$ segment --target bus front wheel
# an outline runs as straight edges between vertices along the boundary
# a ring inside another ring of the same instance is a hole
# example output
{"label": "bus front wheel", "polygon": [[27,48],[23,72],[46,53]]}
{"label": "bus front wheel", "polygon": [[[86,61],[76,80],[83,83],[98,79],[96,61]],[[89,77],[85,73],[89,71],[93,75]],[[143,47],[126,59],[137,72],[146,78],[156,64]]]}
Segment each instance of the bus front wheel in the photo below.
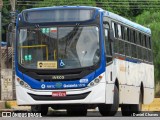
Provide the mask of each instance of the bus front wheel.
{"label": "bus front wheel", "polygon": [[32,105],[31,108],[31,112],[36,113],[41,113],[42,116],[47,115],[48,111],[48,106],[42,105]]}
{"label": "bus front wheel", "polygon": [[101,104],[98,106],[99,110],[99,112],[100,112],[102,116],[113,116],[117,113],[119,105],[119,92],[117,87],[115,84],[114,91],[114,99],[113,104]]}

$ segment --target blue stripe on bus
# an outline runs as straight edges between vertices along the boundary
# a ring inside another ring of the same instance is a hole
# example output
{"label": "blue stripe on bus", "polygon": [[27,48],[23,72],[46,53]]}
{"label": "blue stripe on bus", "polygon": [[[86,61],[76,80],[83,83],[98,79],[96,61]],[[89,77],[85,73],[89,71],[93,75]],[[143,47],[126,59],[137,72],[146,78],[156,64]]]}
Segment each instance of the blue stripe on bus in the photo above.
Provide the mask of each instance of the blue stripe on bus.
{"label": "blue stripe on bus", "polygon": [[129,62],[136,63],[142,63],[138,60],[130,59],[131,58],[126,58],[125,60]]}
{"label": "blue stripe on bus", "polygon": [[127,58],[116,56],[115,58],[117,59],[126,61],[134,63],[141,63],[141,61],[140,60],[136,60],[131,58]]}

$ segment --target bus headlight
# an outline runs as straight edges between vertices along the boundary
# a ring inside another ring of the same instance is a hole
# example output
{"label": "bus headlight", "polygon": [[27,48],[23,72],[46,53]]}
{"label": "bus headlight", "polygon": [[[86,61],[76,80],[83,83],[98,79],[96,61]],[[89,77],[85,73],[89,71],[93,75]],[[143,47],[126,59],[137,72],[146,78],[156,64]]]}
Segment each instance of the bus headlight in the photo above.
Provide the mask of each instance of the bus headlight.
{"label": "bus headlight", "polygon": [[90,86],[90,87],[96,85],[101,81],[102,77],[103,76],[99,76],[96,78],[87,85]]}
{"label": "bus headlight", "polygon": [[25,82],[19,78],[17,78],[17,80],[21,86],[22,86],[28,89],[31,89],[31,87]]}
{"label": "bus headlight", "polygon": [[94,86],[94,82],[92,82],[88,85],[93,86]]}
{"label": "bus headlight", "polygon": [[100,81],[99,77],[98,79],[97,77],[94,81],[95,83],[99,83]]}
{"label": "bus headlight", "polygon": [[25,82],[21,81],[19,82],[22,87],[24,84],[24,83]]}

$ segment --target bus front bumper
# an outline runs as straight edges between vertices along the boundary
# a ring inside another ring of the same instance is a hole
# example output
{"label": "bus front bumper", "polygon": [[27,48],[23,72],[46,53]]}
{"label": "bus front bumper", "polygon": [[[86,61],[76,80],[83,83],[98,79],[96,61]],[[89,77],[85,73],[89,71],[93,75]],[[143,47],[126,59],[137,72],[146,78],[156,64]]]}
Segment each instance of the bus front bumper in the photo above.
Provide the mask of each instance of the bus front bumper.
{"label": "bus front bumper", "polygon": [[[32,105],[49,104],[94,104],[105,103],[106,92],[106,83],[100,83],[94,86],[86,88],[80,89],[74,89],[56,90],[43,90],[27,89],[23,87],[22,87],[17,81],[16,86],[17,104],[20,105]],[[64,92],[65,90],[66,94],[66,97],[52,97],[52,92],[56,92],[56,91],[60,92],[60,91]]]}

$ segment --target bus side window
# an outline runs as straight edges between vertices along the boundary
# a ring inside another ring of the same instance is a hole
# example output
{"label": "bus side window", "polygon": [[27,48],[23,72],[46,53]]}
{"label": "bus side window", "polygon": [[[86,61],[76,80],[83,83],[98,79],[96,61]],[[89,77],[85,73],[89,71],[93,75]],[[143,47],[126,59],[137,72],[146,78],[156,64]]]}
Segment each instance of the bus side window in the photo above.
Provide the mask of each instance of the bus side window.
{"label": "bus side window", "polygon": [[112,28],[114,32],[114,38],[115,36],[115,29],[113,21],[112,24]]}
{"label": "bus side window", "polygon": [[114,23],[113,22],[112,27],[114,31],[115,35],[114,37],[117,39],[114,41],[114,53],[119,53],[119,40],[117,40],[118,36],[118,30],[117,25],[118,24]]}
{"label": "bus side window", "polygon": [[148,40],[149,38],[149,47],[151,50],[151,38],[149,36]]}
{"label": "bus side window", "polygon": [[122,39],[122,34],[121,27],[118,23],[117,31],[118,31],[117,35],[118,33],[118,38]]}
{"label": "bus side window", "polygon": [[152,53],[151,44],[151,40],[149,36],[147,37],[148,39],[147,38],[148,50],[148,61],[151,62],[152,62]]}
{"label": "bus side window", "polygon": [[[106,60],[107,59],[107,64],[109,62],[112,61],[112,47],[111,47],[111,41],[108,39],[108,34],[109,32],[108,31],[109,28],[108,29],[106,27],[104,28],[104,39],[105,39]],[[106,26],[106,25],[105,25]],[[107,26],[108,26],[108,25]]]}
{"label": "bus side window", "polygon": [[125,40],[125,35],[124,26],[121,26],[122,38],[122,40]]}

